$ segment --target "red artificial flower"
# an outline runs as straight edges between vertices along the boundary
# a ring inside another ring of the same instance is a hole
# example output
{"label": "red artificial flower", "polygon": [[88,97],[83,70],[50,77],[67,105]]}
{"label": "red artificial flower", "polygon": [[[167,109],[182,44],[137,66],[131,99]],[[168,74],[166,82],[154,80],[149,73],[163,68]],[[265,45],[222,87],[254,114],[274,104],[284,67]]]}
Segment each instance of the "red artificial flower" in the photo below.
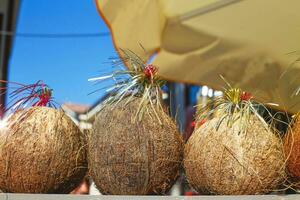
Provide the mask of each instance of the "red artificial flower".
{"label": "red artificial flower", "polygon": [[190,125],[191,127],[195,127],[195,121],[192,121]]}
{"label": "red artificial flower", "polygon": [[207,120],[205,119],[201,119],[203,120],[200,120],[197,124],[198,127],[202,126]]}
{"label": "red artificial flower", "polygon": [[191,127],[195,127],[195,126],[199,127],[203,125],[207,120],[205,119],[200,120],[198,123],[197,121],[197,125],[195,121],[191,122]]}
{"label": "red artificial flower", "polygon": [[155,74],[156,74],[158,70],[157,67],[151,64],[147,65],[144,69],[144,73],[146,77],[152,79]]}
{"label": "red artificial flower", "polygon": [[47,87],[43,85],[42,86],[41,90],[40,88],[37,95],[37,96],[39,99],[40,100],[33,105],[36,106],[47,106],[47,105],[51,98],[52,94],[51,88],[50,90],[48,87]]}
{"label": "red artificial flower", "polygon": [[46,106],[49,101],[51,97],[48,95],[43,95],[45,94],[39,96],[40,100],[37,102],[36,106]]}
{"label": "red artificial flower", "polygon": [[248,101],[253,98],[252,94],[248,92],[242,92],[241,97],[240,95],[240,100],[243,101]]}

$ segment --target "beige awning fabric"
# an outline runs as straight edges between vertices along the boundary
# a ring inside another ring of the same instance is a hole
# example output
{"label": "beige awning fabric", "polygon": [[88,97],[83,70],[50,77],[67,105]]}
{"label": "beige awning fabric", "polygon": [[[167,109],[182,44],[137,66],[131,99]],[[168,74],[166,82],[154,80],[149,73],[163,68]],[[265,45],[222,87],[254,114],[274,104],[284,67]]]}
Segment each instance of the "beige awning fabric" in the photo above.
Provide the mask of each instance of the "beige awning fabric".
{"label": "beige awning fabric", "polygon": [[[220,78],[221,74],[232,85],[253,93],[256,98],[266,103],[274,103],[279,104],[278,108],[293,113],[300,111],[300,96],[292,95],[300,85],[300,67],[298,63],[293,63],[300,55],[300,0],[294,0],[284,1],[280,0],[96,0],[99,12],[111,30],[114,44],[116,48],[130,49],[146,59],[157,52],[153,63],[159,67],[159,74],[167,80],[197,84],[207,85],[215,89],[222,89],[226,83]],[[145,51],[141,48],[140,44],[144,47]]]}

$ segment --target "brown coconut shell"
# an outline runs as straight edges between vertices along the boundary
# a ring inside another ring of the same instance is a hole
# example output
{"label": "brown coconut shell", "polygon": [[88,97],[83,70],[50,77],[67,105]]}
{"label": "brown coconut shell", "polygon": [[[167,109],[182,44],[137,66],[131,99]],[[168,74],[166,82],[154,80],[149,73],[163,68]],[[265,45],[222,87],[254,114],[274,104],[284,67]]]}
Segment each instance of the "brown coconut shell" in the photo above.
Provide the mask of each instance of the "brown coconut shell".
{"label": "brown coconut shell", "polygon": [[285,179],[284,158],[282,142],[276,135],[262,125],[258,119],[253,117],[250,120],[245,132],[238,132],[239,128],[238,122],[235,122],[231,128],[227,126],[226,122],[221,123],[220,127],[216,130],[219,119],[215,118],[206,122],[205,124],[195,130],[185,146],[184,159],[184,167],[187,178],[191,186],[199,192],[226,195],[258,194],[270,192],[275,189]]}
{"label": "brown coconut shell", "polygon": [[79,129],[70,118],[65,115],[63,111],[58,110],[46,107],[34,107],[29,109],[20,111],[14,114],[9,118],[5,127],[1,129],[0,142],[0,189],[5,192],[18,193],[69,193],[79,184],[86,174],[87,168],[86,152],[82,134]]}
{"label": "brown coconut shell", "polygon": [[101,193],[106,194],[134,195],[157,194],[164,194],[170,189],[178,176],[182,161],[183,155],[183,142],[174,122],[164,111],[156,110],[162,122],[161,126],[156,119],[149,116],[155,116],[151,107],[148,108],[151,115],[145,114],[141,122],[133,119],[139,105],[139,99],[136,99],[125,106],[126,99],[123,99],[113,110],[111,106],[106,106],[98,115],[94,123],[93,130],[89,139],[89,154],[88,152],[90,172],[92,177]]}
{"label": "brown coconut shell", "polygon": [[300,188],[300,123],[299,116],[294,122],[292,126],[288,131],[284,138],[284,145],[285,155],[287,159],[287,161],[286,165],[288,174],[290,177],[294,187],[299,188]]}

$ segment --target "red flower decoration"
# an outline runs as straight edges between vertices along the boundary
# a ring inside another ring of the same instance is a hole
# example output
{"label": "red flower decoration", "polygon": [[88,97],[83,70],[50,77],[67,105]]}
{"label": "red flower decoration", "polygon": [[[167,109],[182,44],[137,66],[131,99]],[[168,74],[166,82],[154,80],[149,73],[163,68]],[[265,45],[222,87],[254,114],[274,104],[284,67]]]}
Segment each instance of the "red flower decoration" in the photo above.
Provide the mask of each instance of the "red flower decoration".
{"label": "red flower decoration", "polygon": [[195,127],[195,121],[192,121],[190,125],[191,127]]}
{"label": "red flower decoration", "polygon": [[41,91],[38,91],[38,95],[37,95],[39,99],[40,100],[33,105],[34,106],[46,106],[50,100],[52,95],[52,93],[51,89],[47,88],[49,87],[41,86],[43,87],[39,90]]}
{"label": "red flower decoration", "polygon": [[240,95],[240,100],[243,101],[248,101],[253,98],[252,94],[248,92],[242,92],[241,97]]}
{"label": "red flower decoration", "polygon": [[200,120],[197,124],[198,127],[202,126],[207,120],[205,119],[201,119],[203,120]]}
{"label": "red flower decoration", "polygon": [[191,127],[195,127],[195,126],[199,127],[203,125],[207,120],[205,119],[200,120],[198,123],[197,121],[197,125],[195,121],[191,122]]}
{"label": "red flower decoration", "polygon": [[144,73],[146,77],[152,79],[155,74],[156,74],[158,70],[157,67],[151,64],[147,65],[144,69]]}

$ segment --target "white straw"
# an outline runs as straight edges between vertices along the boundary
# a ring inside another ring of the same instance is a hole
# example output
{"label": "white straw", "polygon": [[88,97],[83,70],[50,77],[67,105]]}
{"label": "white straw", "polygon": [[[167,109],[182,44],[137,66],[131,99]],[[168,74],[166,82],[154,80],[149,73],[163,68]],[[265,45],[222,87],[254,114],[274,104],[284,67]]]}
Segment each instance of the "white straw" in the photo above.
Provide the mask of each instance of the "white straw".
{"label": "white straw", "polygon": [[96,77],[88,79],[88,81],[100,81],[108,79],[113,77],[113,75],[110,75],[106,76]]}

